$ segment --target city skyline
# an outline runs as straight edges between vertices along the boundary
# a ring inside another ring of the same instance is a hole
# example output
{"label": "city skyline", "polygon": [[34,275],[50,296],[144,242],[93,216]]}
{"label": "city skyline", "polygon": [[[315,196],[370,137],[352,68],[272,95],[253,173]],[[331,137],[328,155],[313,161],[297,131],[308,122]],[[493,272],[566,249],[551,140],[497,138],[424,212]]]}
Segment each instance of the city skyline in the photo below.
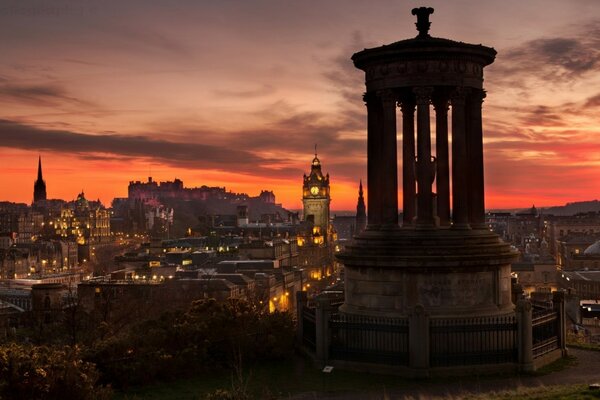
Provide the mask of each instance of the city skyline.
{"label": "city skyline", "polygon": [[[416,36],[413,17],[407,12],[416,2],[391,2],[376,9],[360,2],[325,1],[316,8],[307,3],[283,5],[272,1],[245,3],[194,4],[182,1],[169,6],[161,2],[119,4],[113,1],[75,3],[57,0],[51,3],[15,3],[0,13],[0,31],[7,39],[3,46],[4,59],[0,63],[0,156],[3,162],[0,186],[5,187],[1,200],[31,202],[38,157],[42,155],[48,198],[72,199],[83,188],[87,196],[109,204],[112,197],[125,197],[129,180],[183,180],[186,186],[224,186],[229,190],[256,195],[262,190],[274,190],[278,202],[291,209],[301,209],[301,178],[309,169],[314,143],[318,143],[323,170],[331,175],[332,210],[347,210],[356,207],[359,179],[366,180],[366,111],[360,95],[364,90],[362,73],[354,68],[348,56],[362,49]],[[484,134],[487,209],[559,205],[570,201],[595,200],[600,186],[600,147],[593,138],[600,132],[600,93],[596,89],[600,83],[600,9],[594,1],[579,0],[568,4],[558,1],[504,2],[501,10],[490,3],[429,1],[435,9],[430,34],[470,42],[473,38],[498,50],[497,62],[486,69]]]}

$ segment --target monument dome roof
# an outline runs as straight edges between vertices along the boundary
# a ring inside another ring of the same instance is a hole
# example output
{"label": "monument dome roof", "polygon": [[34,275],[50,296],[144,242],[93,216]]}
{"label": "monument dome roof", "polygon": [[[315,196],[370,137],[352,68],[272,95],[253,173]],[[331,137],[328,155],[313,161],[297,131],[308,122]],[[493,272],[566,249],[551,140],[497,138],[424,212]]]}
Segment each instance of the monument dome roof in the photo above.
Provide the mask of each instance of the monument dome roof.
{"label": "monument dome roof", "polygon": [[443,38],[433,37],[428,34],[430,24],[428,18],[429,14],[433,13],[433,9],[423,7],[413,10],[413,15],[418,15],[417,29],[420,33],[414,38],[402,40],[375,48],[365,49],[354,54],[352,58],[356,67],[362,69],[369,64],[405,60],[428,59],[432,57],[440,59],[449,58],[468,58],[475,59],[483,66],[491,64],[494,60],[497,53],[495,49],[479,44],[471,44]]}
{"label": "monument dome roof", "polygon": [[592,256],[592,255],[596,256],[600,256],[600,240],[598,241],[597,241],[585,249],[583,254],[587,256]]}

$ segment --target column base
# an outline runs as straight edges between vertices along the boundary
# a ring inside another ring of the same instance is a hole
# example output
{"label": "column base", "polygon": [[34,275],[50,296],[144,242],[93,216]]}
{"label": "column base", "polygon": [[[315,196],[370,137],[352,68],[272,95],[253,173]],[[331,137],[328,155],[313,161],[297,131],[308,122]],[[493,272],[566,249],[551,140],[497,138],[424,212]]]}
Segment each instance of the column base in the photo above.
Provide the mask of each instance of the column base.
{"label": "column base", "polygon": [[471,230],[471,225],[468,223],[452,223],[452,226],[451,224],[450,229],[457,230]]}
{"label": "column base", "polygon": [[487,230],[489,229],[487,225],[483,222],[478,222],[480,223],[471,223],[470,225],[472,230]]}

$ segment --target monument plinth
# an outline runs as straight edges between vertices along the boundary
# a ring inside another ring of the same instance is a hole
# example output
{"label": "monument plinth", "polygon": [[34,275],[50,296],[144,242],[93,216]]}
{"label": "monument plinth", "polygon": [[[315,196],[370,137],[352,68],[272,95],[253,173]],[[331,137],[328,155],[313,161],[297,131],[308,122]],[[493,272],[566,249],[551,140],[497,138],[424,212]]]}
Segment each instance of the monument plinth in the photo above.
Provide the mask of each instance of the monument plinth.
{"label": "monument plinth", "polygon": [[[368,226],[338,258],[345,264],[345,301],[339,311],[349,315],[405,317],[417,307],[423,307],[432,318],[508,315],[515,312],[511,297],[510,264],[518,254],[485,226],[482,123],[483,69],[494,61],[496,52],[493,48],[432,37],[429,33],[431,8],[420,7],[413,10],[419,35],[414,38],[358,52],[352,58],[355,66],[365,72],[366,91],[368,155]],[[398,179],[396,114],[398,106],[402,115],[402,165],[403,219],[400,227],[398,219]],[[435,112],[435,141],[432,145],[431,111]]]}

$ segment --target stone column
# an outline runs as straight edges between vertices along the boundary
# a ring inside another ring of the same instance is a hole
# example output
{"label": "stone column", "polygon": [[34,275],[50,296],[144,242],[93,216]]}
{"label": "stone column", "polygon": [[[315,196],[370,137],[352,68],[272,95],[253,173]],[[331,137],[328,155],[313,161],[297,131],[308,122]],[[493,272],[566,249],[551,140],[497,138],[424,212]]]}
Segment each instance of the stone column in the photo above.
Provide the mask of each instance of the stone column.
{"label": "stone column", "polygon": [[415,102],[412,94],[404,96],[401,103],[402,119],[402,137],[403,187],[403,226],[411,226],[416,215],[415,209],[416,205],[415,170],[415,141],[414,120]]}
{"label": "stone column", "polygon": [[317,297],[316,302],[315,322],[316,326],[316,359],[324,364],[326,364],[329,359],[329,345],[330,341],[329,322],[331,311],[331,304],[329,299],[325,297]]}
{"label": "stone column", "polygon": [[451,96],[452,112],[452,211],[453,229],[469,229],[468,196],[468,167],[466,137],[466,119],[465,100],[468,89],[458,87]]}
{"label": "stone column", "polygon": [[378,229],[382,222],[382,187],[381,164],[383,153],[383,136],[382,131],[383,123],[382,107],[378,97],[373,92],[365,93],[363,98],[367,107],[367,157],[368,155],[367,174],[368,179],[367,186],[368,197],[367,212],[368,224],[367,229]]}
{"label": "stone column", "polygon": [[435,226],[435,222],[433,214],[433,207],[432,184],[435,177],[435,162],[431,156],[430,114],[429,109],[430,101],[433,88],[429,87],[417,87],[412,90],[416,94],[417,114],[417,156],[416,169],[417,185],[418,189],[417,194],[417,207],[416,228],[431,228]]}
{"label": "stone column", "polygon": [[484,189],[484,172],[483,149],[482,124],[482,103],[486,93],[482,90],[476,90],[472,89],[467,104],[469,117],[467,135],[467,145],[469,169],[469,196],[468,200],[469,208],[469,221],[472,229],[486,229],[485,218]]}
{"label": "stone column", "polygon": [[533,357],[532,318],[532,306],[529,300],[522,299],[517,302],[516,306],[518,329],[518,355],[519,369],[524,372],[530,372],[534,370]]}
{"label": "stone column", "polygon": [[437,172],[436,179],[437,201],[437,214],[439,218],[439,222],[441,226],[450,226],[450,175],[449,160],[448,137],[448,111],[449,107],[448,98],[445,93],[441,93],[433,98],[433,104],[436,114],[436,150]]}
{"label": "stone column", "polygon": [[382,227],[394,229],[398,227],[398,191],[397,138],[396,115],[396,97],[392,90],[384,90],[376,92],[380,99],[382,108],[382,146],[381,173],[382,219]]}
{"label": "stone column", "polygon": [[423,305],[417,304],[409,315],[409,366],[414,372],[416,377],[428,377],[429,373],[430,346],[429,339],[429,316]]}

